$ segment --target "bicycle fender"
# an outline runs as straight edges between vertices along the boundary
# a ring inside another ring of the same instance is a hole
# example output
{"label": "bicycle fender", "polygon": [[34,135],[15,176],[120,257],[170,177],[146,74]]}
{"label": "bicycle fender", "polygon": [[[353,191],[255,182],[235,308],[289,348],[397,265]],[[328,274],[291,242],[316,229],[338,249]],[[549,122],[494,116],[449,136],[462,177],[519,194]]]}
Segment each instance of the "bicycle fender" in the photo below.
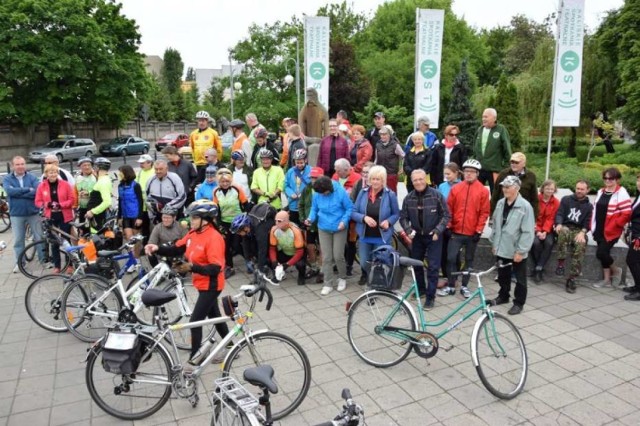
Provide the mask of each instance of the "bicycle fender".
{"label": "bicycle fender", "polygon": [[[419,325],[420,323],[417,316],[415,311],[413,305],[405,299],[403,302],[403,304],[409,311],[414,322],[414,324]],[[374,293],[383,293],[390,294],[390,293],[377,290],[369,290],[358,297],[351,305],[347,313],[349,315],[352,308],[356,303],[356,302],[365,297]],[[399,302],[401,297],[394,293],[393,294]]]}
{"label": "bicycle fender", "polygon": [[478,334],[480,330],[480,326],[484,319],[489,316],[486,312],[479,317],[474,326],[471,337],[470,341],[470,345],[472,360],[474,367],[477,368],[479,364],[478,354],[474,347],[473,342],[476,341]]}

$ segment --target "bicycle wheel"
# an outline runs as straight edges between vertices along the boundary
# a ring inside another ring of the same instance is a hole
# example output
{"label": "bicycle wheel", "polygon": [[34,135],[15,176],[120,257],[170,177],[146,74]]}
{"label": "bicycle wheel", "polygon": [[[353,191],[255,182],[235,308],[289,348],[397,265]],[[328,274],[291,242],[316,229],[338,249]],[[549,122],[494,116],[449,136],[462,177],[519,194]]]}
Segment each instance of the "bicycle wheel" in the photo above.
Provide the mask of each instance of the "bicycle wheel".
{"label": "bicycle wheel", "polygon": [[243,374],[245,369],[261,365],[270,365],[275,371],[274,379],[278,386],[278,393],[270,396],[273,420],[279,420],[292,412],[302,403],[309,389],[311,378],[311,366],[304,349],[293,339],[280,333],[269,331],[265,331],[249,335],[236,344],[227,356],[223,371],[224,376],[229,375],[234,378],[244,387],[248,389],[253,388],[250,384],[244,381]]}
{"label": "bicycle wheel", "polygon": [[471,345],[472,359],[477,372],[484,386],[495,396],[502,399],[512,399],[522,391],[527,377],[528,369],[528,359],[524,342],[517,328],[508,318],[494,312],[492,321],[486,314],[478,320],[472,334]]}
{"label": "bicycle wheel", "polygon": [[65,332],[67,329],[62,318],[61,304],[62,294],[69,278],[55,273],[50,275],[45,275],[33,281],[29,286],[25,294],[25,306],[28,314],[33,321],[39,326],[49,331],[56,332]]}
{"label": "bicycle wheel", "polygon": [[[183,316],[180,307],[179,297],[164,305],[168,315],[169,323],[173,325],[180,323],[186,323],[190,321],[190,316]],[[175,343],[178,348],[182,350],[191,350],[191,329],[185,329],[183,330],[177,330],[172,332]],[[198,296],[198,292],[192,284],[183,282],[184,295],[188,305],[193,309]],[[214,324],[210,324],[203,327],[203,342],[212,337],[216,330]],[[163,289],[165,291],[179,293],[178,284],[175,280],[171,280]],[[158,314],[160,308],[158,307],[153,309],[153,316]]]}
{"label": "bicycle wheel", "polygon": [[251,422],[243,411],[238,409],[236,405],[233,401],[223,401],[214,397],[213,406],[213,414],[211,422],[211,426],[251,426]]}
{"label": "bicycle wheel", "polygon": [[138,335],[143,341],[143,352],[140,364],[136,372],[132,374],[116,374],[107,372],[103,369],[101,353],[103,348],[101,343],[91,349],[87,361],[85,372],[85,377],[88,390],[93,400],[102,410],[115,417],[126,420],[138,420],[149,416],[161,409],[169,399],[172,390],[171,383],[171,371],[172,361],[166,350],[147,335]]}
{"label": "bicycle wheel", "polygon": [[350,345],[359,357],[367,363],[376,367],[385,368],[398,364],[406,358],[412,349],[412,345],[405,336],[400,333],[387,331],[382,333],[382,325],[413,331],[417,330],[417,323],[407,303],[400,304],[401,298],[392,293],[377,291],[364,293],[352,305],[348,314],[347,332]]}
{"label": "bicycle wheel", "polygon": [[5,232],[11,227],[11,223],[10,214],[7,212],[3,212],[1,213],[0,214],[0,233],[4,233]]}
{"label": "bicycle wheel", "polygon": [[[53,268],[53,258],[52,254],[53,246],[44,240],[40,240],[27,245],[19,256],[18,261],[18,266],[22,274],[32,279],[38,278],[50,272],[50,269]],[[59,251],[61,263],[61,271],[65,271],[70,264],[70,258],[67,252],[62,249],[58,249]]]}
{"label": "bicycle wheel", "polygon": [[122,301],[115,291],[110,292],[100,303],[96,305],[88,312],[86,308],[97,300],[111,287],[110,283],[103,278],[95,276],[81,278],[69,285],[63,292],[61,303],[61,309],[64,314],[62,318],[67,329],[78,339],[85,342],[93,342],[103,336],[110,325],[116,320],[123,305]]}

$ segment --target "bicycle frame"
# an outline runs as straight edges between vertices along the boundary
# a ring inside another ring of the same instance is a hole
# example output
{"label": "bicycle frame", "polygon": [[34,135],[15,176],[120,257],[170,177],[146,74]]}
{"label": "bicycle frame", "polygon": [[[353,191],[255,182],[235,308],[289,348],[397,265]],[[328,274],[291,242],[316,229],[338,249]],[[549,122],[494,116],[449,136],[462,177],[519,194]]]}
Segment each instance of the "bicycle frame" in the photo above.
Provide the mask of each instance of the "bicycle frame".
{"label": "bicycle frame", "polygon": [[[467,312],[459,319],[445,329],[436,334],[435,337],[439,339],[445,336],[451,331],[456,329],[460,324],[468,319],[479,311],[486,313],[492,318],[492,310],[486,306],[486,300],[482,284],[480,277],[493,271],[494,268],[477,274],[478,287],[469,298],[459,304],[443,318],[439,320],[430,322],[426,320],[422,307],[422,303],[419,296],[414,270],[411,268],[413,282],[410,288],[402,295],[401,299],[385,318],[381,325],[382,331],[399,338],[413,337],[427,331],[428,328],[434,328],[439,327],[446,323],[454,316],[477,298],[480,298],[480,303]],[[407,303],[411,305],[408,300],[412,293],[415,297],[418,304],[419,330],[415,331],[396,327],[392,327],[388,325],[398,312],[402,304]]]}

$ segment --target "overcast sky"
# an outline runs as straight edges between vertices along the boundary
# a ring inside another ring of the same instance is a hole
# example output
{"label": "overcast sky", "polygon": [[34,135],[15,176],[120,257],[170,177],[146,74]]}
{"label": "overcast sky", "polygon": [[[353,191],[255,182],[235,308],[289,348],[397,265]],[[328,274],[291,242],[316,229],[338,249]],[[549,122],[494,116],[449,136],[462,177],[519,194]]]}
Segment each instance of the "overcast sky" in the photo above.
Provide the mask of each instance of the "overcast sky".
{"label": "overcast sky", "polygon": [[[248,28],[253,22],[260,25],[289,20],[291,16],[314,15],[321,6],[331,2],[327,0],[190,0],[179,2],[172,0],[121,0],[123,4],[123,14],[137,22],[142,38],[141,53],[162,56],[166,48],[171,47],[179,51],[186,67],[203,68],[217,68],[228,63],[228,50],[248,35]],[[558,0],[523,1],[519,0],[454,0],[453,7],[454,12],[476,28],[490,28],[499,25],[507,25],[514,14],[523,14],[539,22],[558,8]],[[585,23],[591,29],[595,29],[607,10],[618,8],[623,4],[623,0],[585,0]],[[371,14],[385,0],[352,0],[353,9]]]}

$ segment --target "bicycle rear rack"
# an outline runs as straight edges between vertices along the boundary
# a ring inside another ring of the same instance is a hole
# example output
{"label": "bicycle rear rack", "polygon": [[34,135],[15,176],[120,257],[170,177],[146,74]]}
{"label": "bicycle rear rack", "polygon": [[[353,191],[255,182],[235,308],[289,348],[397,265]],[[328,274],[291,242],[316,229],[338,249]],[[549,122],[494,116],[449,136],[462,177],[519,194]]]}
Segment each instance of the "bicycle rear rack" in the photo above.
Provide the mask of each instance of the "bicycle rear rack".
{"label": "bicycle rear rack", "polygon": [[215,380],[216,390],[213,395],[214,400],[217,399],[229,409],[236,409],[229,406],[228,401],[233,401],[237,407],[245,413],[253,413],[259,405],[258,399],[244,388],[243,386],[232,377],[223,377]]}

